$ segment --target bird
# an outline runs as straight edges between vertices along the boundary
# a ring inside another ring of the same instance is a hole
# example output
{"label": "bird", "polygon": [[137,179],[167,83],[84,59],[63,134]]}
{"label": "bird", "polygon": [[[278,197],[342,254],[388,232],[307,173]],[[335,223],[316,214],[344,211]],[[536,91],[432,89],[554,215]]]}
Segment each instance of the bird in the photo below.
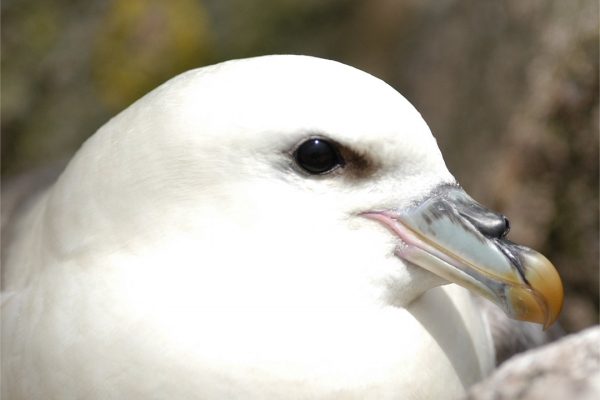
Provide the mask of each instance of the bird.
{"label": "bird", "polygon": [[184,72],[151,91],[98,129],[79,149],[55,181],[19,205],[7,223],[2,264],[2,396],[6,399],[409,399],[458,398],[495,368],[495,348],[489,324],[477,299],[484,298],[508,316],[535,325],[540,332],[555,321],[562,305],[562,284],[555,268],[543,255],[508,240],[509,220],[472,199],[448,170],[434,136],[417,110],[397,90],[370,74],[335,61],[300,55],[271,55],[231,61]]}

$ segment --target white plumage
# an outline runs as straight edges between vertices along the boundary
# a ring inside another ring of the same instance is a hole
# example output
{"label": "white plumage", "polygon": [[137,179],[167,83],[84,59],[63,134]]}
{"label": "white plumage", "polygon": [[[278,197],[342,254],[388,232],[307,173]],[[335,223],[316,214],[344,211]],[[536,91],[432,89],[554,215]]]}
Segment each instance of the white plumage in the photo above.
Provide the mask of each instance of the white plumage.
{"label": "white plumage", "polygon": [[[80,149],[56,183],[35,200],[14,227],[14,238],[4,256],[2,327],[2,394],[5,399],[346,399],[418,399],[455,398],[492,369],[495,355],[485,320],[465,289],[453,285],[437,288],[444,280],[393,255],[399,241],[383,226],[359,214],[368,210],[410,207],[436,187],[453,182],[434,139],[418,112],[391,87],[370,75],[335,62],[300,56],[270,56],[225,63],[184,73],[154,90],[103,126]],[[351,158],[341,171],[319,176],[308,175],[294,163],[293,151],[304,139],[323,136],[350,149],[364,163],[354,169]]]}

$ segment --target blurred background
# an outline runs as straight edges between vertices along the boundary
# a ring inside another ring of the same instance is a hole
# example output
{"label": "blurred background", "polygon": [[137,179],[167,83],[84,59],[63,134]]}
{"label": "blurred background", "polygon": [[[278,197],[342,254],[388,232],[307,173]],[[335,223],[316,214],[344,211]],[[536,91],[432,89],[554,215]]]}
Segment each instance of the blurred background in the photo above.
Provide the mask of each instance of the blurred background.
{"label": "blurred background", "polygon": [[483,203],[510,216],[512,223],[511,239],[540,250],[557,265],[565,283],[566,299],[561,321],[567,331],[576,331],[598,322],[599,281],[598,192],[599,131],[598,92],[599,29],[597,0],[278,0],[137,0],[117,1],[95,0],[2,0],[2,35],[1,82],[2,182],[65,160],[104,122],[158,84],[183,71],[229,59],[274,53],[300,53],[335,59],[364,70],[390,83],[418,108],[434,132],[451,171],[471,195]]}

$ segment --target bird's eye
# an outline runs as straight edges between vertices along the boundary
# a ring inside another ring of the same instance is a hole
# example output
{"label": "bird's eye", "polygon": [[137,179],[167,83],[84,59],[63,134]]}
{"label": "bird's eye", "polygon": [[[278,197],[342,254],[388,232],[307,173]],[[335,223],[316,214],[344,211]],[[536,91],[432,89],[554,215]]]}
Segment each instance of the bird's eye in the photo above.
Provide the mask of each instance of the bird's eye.
{"label": "bird's eye", "polygon": [[299,166],[311,174],[322,174],[333,171],[338,167],[343,165],[343,159],[333,144],[323,139],[317,138],[311,138],[300,145],[294,153],[294,158]]}

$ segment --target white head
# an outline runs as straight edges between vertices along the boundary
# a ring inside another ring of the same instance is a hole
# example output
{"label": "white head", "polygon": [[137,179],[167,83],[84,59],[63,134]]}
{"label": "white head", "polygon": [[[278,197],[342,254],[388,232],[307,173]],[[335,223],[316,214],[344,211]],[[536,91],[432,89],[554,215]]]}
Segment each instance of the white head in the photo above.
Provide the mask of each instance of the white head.
{"label": "white head", "polygon": [[35,378],[14,383],[31,398],[66,397],[98,390],[129,398],[154,396],[158,386],[168,398],[200,396],[219,398],[225,393],[254,393],[256,398],[282,398],[278,393],[334,393],[339,390],[375,393],[383,386],[419,399],[429,393],[447,393],[450,380],[457,394],[486,370],[492,355],[485,328],[469,297],[458,291],[451,299],[440,294],[405,307],[426,290],[451,280],[489,297],[513,316],[548,324],[560,311],[560,279],[551,277],[553,268],[542,256],[504,240],[508,228],[507,219],[479,206],[455,185],[428,127],[416,110],[390,86],[366,73],[332,61],[300,56],[272,56],[229,62],[185,73],[154,90],[110,121],[88,140],[31,215],[34,228],[29,230],[3,283],[21,296],[21,304],[2,317],[12,355],[8,375]]}
{"label": "white head", "polygon": [[[157,282],[163,290],[169,286],[164,267],[156,260],[170,260],[169,274],[193,284],[199,302],[239,303],[241,298],[248,303],[332,304],[350,304],[376,300],[404,304],[440,281],[420,268],[409,267],[393,255],[395,241],[383,227],[357,214],[375,209],[400,208],[423,198],[435,186],[453,181],[426,123],[406,99],[384,82],[361,71],[336,62],[304,56],[270,56],[225,63],[184,73],[154,90],[101,128],[83,147],[60,180],[49,202],[56,210],[56,227],[65,249],[106,247],[107,254],[115,254],[115,248],[148,256],[148,265],[156,266]],[[299,145],[314,137],[327,140],[338,148],[345,165],[328,174],[313,175],[299,167],[294,154]],[[233,293],[212,292],[226,280]],[[86,206],[76,209],[68,206],[75,201]],[[339,284],[334,290],[330,287],[331,275]],[[173,288],[181,288],[181,282],[173,282]]]}

